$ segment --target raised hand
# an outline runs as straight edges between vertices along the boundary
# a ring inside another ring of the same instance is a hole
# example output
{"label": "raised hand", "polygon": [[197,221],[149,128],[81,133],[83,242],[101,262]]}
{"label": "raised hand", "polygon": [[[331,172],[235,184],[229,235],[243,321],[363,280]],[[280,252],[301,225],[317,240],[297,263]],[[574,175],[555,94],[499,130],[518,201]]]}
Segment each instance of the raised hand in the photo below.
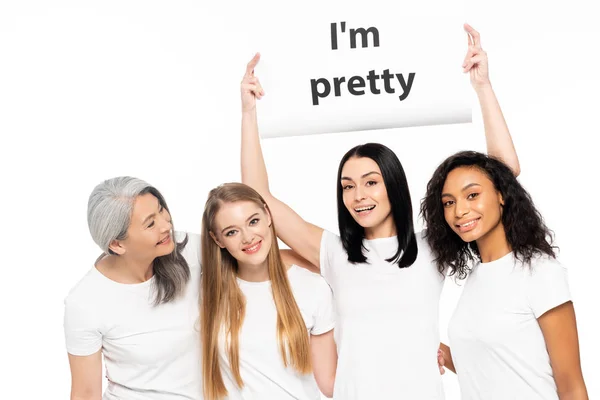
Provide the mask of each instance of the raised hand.
{"label": "raised hand", "polygon": [[260,54],[257,52],[247,65],[245,74],[241,83],[241,88],[242,112],[254,111],[256,104],[256,99],[261,99],[264,95],[264,91],[258,79],[254,74],[254,70],[260,59]]}
{"label": "raised hand", "polygon": [[480,34],[472,27],[468,24],[464,24],[464,28],[468,36],[468,51],[465,57],[463,65],[463,72],[469,72],[472,86],[476,89],[490,84],[488,72],[488,60],[486,52],[481,47]]}

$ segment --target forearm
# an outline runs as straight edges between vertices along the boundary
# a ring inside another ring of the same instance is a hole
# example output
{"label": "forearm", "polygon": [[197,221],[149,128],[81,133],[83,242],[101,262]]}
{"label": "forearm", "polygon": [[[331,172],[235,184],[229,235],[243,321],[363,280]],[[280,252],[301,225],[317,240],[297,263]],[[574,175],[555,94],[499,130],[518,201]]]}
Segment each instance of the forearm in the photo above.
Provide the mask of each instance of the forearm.
{"label": "forearm", "polygon": [[520,167],[518,157],[507,125],[500,106],[490,83],[475,88],[479,101],[483,118],[484,127],[486,139],[487,153],[500,159],[510,167],[517,177],[520,172]]}
{"label": "forearm", "polygon": [[256,109],[242,112],[242,129],[241,152],[241,170],[242,182],[253,188],[264,197],[270,195],[269,189],[268,176],[259,139]]}

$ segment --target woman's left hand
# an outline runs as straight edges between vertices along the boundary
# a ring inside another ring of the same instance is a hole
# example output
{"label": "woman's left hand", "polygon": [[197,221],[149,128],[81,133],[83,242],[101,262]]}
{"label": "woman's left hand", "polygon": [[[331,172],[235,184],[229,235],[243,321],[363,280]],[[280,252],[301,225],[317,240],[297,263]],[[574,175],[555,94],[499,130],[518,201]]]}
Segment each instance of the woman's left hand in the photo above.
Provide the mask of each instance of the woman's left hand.
{"label": "woman's left hand", "polygon": [[490,84],[488,72],[488,60],[486,52],[481,47],[480,34],[472,27],[468,24],[464,24],[464,28],[468,36],[468,51],[465,57],[463,65],[463,72],[469,72],[472,86],[476,89]]}

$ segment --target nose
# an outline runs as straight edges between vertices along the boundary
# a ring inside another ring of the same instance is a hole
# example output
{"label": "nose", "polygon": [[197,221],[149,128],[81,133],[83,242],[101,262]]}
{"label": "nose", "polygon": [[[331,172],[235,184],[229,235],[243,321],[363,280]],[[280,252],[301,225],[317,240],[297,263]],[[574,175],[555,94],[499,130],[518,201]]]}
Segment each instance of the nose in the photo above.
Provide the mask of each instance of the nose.
{"label": "nose", "polygon": [[357,185],[354,190],[354,195],[355,201],[359,202],[366,198],[364,191],[364,189],[359,185]]}
{"label": "nose", "polygon": [[254,238],[254,237],[253,233],[246,230],[243,230],[242,233],[242,242],[246,244],[251,244]]}
{"label": "nose", "polygon": [[164,232],[170,231],[172,228],[172,224],[170,218],[165,217],[167,216],[162,216],[161,227],[161,231]]}
{"label": "nose", "polygon": [[466,215],[470,212],[470,208],[468,202],[466,201],[458,200],[456,201],[455,212],[456,219],[464,217]]}

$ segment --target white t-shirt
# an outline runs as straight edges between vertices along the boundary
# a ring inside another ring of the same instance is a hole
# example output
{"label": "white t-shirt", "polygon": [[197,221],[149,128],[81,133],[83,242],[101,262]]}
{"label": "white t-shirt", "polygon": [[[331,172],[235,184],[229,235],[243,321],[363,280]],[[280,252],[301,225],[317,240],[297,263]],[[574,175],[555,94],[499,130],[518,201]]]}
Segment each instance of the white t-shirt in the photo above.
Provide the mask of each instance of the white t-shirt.
{"label": "white t-shirt", "polygon": [[457,371],[463,400],[558,399],[556,387],[543,335],[537,319],[547,311],[570,300],[566,271],[557,261],[546,256],[533,259],[531,268],[515,260],[513,252],[493,262],[477,264],[468,276],[460,299],[449,326],[449,336],[453,360]]}
{"label": "white t-shirt", "polygon": [[[232,375],[226,351],[224,336],[220,339],[220,357],[223,377],[228,393],[228,400],[284,400],[289,399],[320,400],[320,393],[313,374],[302,375],[292,368],[284,366],[277,337],[277,313],[271,289],[271,282],[249,282],[238,279],[238,284],[246,299],[245,318],[239,334],[239,346],[240,374],[245,385],[242,389],[238,388]],[[320,335],[333,329],[335,320],[331,290],[321,276],[294,265],[288,271],[288,276],[296,302],[305,322],[308,334]]]}
{"label": "white t-shirt", "polygon": [[363,245],[367,250],[368,263],[350,264],[339,237],[324,230],[320,250],[320,268],[322,274],[332,288],[337,312],[335,335],[338,348],[338,365],[333,399],[352,400],[385,400],[398,399],[415,400],[444,399],[443,388],[437,362],[437,351],[439,347],[439,301],[444,279],[433,262],[429,247],[421,234],[417,232],[418,256],[413,266],[402,268],[385,260],[395,254],[398,246],[397,237],[363,240]]}
{"label": "white t-shirt", "polygon": [[[200,342],[197,323],[199,318],[198,304],[200,269],[200,236],[188,233],[188,242],[182,252],[191,270],[191,278],[187,285],[184,296],[169,303],[153,306],[154,293],[153,286],[154,278],[139,284],[123,284],[110,280],[93,267],[71,291],[65,301],[65,317],[64,324],[67,350],[70,354],[80,356],[92,355],[102,348],[108,381],[108,386],[103,396],[103,400],[198,400],[202,398],[200,351]],[[178,233],[174,236],[179,243],[186,233]]]}

